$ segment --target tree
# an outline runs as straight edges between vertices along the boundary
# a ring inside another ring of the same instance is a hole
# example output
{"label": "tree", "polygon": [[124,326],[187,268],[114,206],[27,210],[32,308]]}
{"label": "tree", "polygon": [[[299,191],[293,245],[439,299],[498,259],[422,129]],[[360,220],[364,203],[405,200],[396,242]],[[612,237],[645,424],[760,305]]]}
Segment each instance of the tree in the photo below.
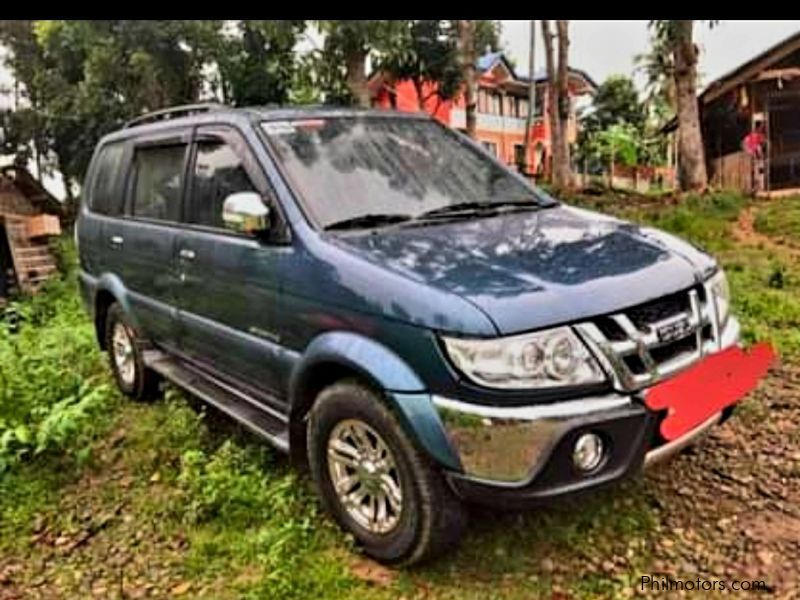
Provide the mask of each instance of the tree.
{"label": "tree", "polygon": [[629,123],[622,122],[613,124],[602,130],[595,132],[589,139],[585,150],[588,156],[609,167],[610,172],[614,164],[622,164],[632,167],[640,164],[641,142],[641,132]]}
{"label": "tree", "polygon": [[[577,154],[580,161],[590,161],[589,167],[592,171],[609,165],[612,157],[601,148],[627,148],[624,152],[626,165],[634,166],[652,158],[650,151],[652,145],[645,141],[648,132],[645,108],[640,99],[634,83],[630,78],[622,75],[612,75],[600,84],[593,98],[590,112],[581,118],[581,125],[577,146]],[[619,144],[614,144],[614,140],[619,140]]]}
{"label": "tree", "polygon": [[415,88],[419,109],[424,110],[425,102],[435,95],[442,100],[452,99],[459,90],[462,82],[462,67],[459,59],[457,30],[451,21],[439,20],[402,21],[403,27],[393,47],[388,49],[379,62],[379,66],[395,81],[410,80]]}
{"label": "tree", "polygon": [[693,41],[693,32],[694,20],[670,20],[668,21],[655,21],[651,23],[657,38],[671,58],[678,120],[678,179],[681,190],[706,190],[708,181],[697,97],[697,73],[698,51]]}
{"label": "tree", "polygon": [[644,89],[645,95],[644,101],[646,112],[650,115],[662,117],[664,123],[676,114],[676,101],[674,71],[674,67],[671,53],[666,46],[666,41],[661,37],[651,34],[649,51],[635,56],[634,61],[637,71],[646,77]]}
{"label": "tree", "polygon": [[568,28],[568,21],[560,20],[556,22],[557,40],[557,56],[554,55],[553,41],[556,37],[551,28],[549,20],[543,20],[542,25],[548,81],[548,113],[551,132],[552,182],[556,188],[569,188],[573,185],[568,136],[568,121],[570,113],[570,100],[568,92],[568,49],[569,45]]}
{"label": "tree", "polygon": [[[536,99],[535,50],[536,26],[535,19],[530,21],[529,46],[528,101],[528,108],[526,118],[524,142],[525,156],[523,163],[527,163],[531,154],[532,127],[534,126]],[[522,164],[517,167],[524,172],[526,164]]]}
{"label": "tree", "polygon": [[104,134],[116,128],[127,118],[168,105],[197,101],[203,83],[201,55],[190,45],[197,25],[190,21],[7,21],[0,23],[0,41],[11,51],[6,63],[21,85],[22,107],[20,117],[26,115],[31,139],[45,170],[61,172],[67,194],[67,211],[74,214],[75,202],[71,191],[82,178],[97,140]]}
{"label": "tree", "polygon": [[219,30],[211,33],[211,40],[219,40],[203,57],[217,65],[220,77],[222,101],[238,106],[277,104],[286,104],[289,100],[298,65],[294,59],[294,47],[300,33],[305,29],[305,22],[296,20],[243,20],[236,23],[236,32],[232,34],[221,34]]}
{"label": "tree", "polygon": [[318,22],[319,29],[325,36],[324,49],[318,61],[322,74],[321,82],[330,100],[340,103],[351,103],[364,107],[370,107],[370,98],[367,86],[367,60],[371,52],[378,50],[386,51],[393,46],[399,33],[403,30],[403,21],[359,20],[327,20]]}
{"label": "tree", "polygon": [[502,32],[502,25],[500,21],[494,20],[474,20],[474,47],[476,55],[481,55],[490,52],[494,52],[502,50],[501,38]]}
{"label": "tree", "polygon": [[627,123],[638,129],[642,129],[645,122],[645,110],[640,100],[634,83],[631,78],[621,75],[611,75],[597,89],[592,101],[593,110],[583,121],[583,127],[589,130],[603,130],[614,124]]}
{"label": "tree", "polygon": [[458,20],[459,57],[461,65],[464,90],[463,94],[464,98],[466,132],[471,138],[476,139],[477,117],[477,87],[476,64],[477,59],[476,46],[476,22],[469,20]]}
{"label": "tree", "polygon": [[294,58],[294,46],[305,25],[303,21],[156,21],[123,20],[57,21],[5,21],[0,24],[0,41],[11,51],[6,62],[22,87],[23,106],[10,121],[13,137],[20,156],[26,146],[19,141],[29,134],[34,158],[43,163],[43,170],[61,171],[68,194],[82,177],[97,140],[129,118],[167,106],[195,102],[210,95],[236,105],[258,105],[287,102],[291,99],[293,86],[298,82],[298,64]]}

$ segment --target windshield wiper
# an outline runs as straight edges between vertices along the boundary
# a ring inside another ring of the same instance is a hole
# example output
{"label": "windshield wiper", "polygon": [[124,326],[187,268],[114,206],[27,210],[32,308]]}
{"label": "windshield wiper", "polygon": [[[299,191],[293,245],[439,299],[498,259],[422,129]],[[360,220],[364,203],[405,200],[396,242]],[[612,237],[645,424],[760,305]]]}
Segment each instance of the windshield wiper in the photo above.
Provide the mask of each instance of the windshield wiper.
{"label": "windshield wiper", "polygon": [[417,219],[422,219],[457,216],[468,216],[484,214],[495,214],[502,209],[506,210],[519,208],[525,210],[542,208],[545,206],[537,201],[526,200],[518,201],[509,201],[494,202],[478,201],[462,202],[444,206],[424,212],[417,216]]}
{"label": "windshield wiper", "polygon": [[325,226],[324,230],[335,230],[364,229],[409,221],[413,219],[412,215],[402,214],[386,214],[376,213],[374,214],[366,214],[353,217],[334,222]]}

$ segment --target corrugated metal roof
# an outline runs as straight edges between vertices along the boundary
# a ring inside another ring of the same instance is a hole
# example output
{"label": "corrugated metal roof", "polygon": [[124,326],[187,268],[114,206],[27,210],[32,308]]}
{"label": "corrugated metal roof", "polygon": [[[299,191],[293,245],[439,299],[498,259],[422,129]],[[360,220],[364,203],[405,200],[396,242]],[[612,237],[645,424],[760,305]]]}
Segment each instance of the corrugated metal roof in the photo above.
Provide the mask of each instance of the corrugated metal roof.
{"label": "corrugated metal roof", "polygon": [[[498,51],[498,52],[487,53],[476,60],[476,68],[481,72],[485,72],[491,69],[498,62],[502,62],[509,71],[514,79],[523,83],[531,81],[529,76],[518,74],[503,53]],[[591,77],[584,71],[570,66],[569,71],[573,74],[579,75],[584,78],[591,87],[596,89],[597,85]],[[543,82],[548,79],[546,69],[539,69],[534,74],[534,81],[539,82]]]}

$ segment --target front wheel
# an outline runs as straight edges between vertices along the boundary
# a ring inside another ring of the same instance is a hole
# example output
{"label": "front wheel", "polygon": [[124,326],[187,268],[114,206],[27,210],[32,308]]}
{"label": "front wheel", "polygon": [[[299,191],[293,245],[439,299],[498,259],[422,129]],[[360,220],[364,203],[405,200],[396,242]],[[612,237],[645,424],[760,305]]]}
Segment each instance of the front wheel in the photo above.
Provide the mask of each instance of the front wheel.
{"label": "front wheel", "polygon": [[136,331],[130,323],[120,305],[115,303],[109,307],[106,320],[105,344],[109,355],[110,365],[119,389],[126,395],[138,401],[150,400],[158,395],[160,378],[157,373],[147,368],[144,364],[141,348]]}
{"label": "front wheel", "polygon": [[439,469],[411,441],[394,415],[375,391],[355,380],[345,380],[321,391],[310,413],[308,424],[308,444],[310,469],[325,506],[341,526],[353,534],[368,555],[384,563],[409,565],[432,558],[457,542],[465,526],[465,510],[446,483]]}

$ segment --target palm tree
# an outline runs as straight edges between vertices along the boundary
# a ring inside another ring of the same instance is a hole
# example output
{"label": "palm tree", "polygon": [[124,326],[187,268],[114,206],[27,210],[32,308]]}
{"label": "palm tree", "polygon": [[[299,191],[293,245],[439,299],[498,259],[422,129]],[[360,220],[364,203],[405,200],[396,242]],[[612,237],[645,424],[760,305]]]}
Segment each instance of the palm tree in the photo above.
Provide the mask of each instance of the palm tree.
{"label": "palm tree", "polygon": [[665,41],[657,36],[653,35],[650,40],[650,48],[649,52],[638,54],[634,59],[636,70],[645,77],[644,95],[644,103],[649,114],[656,112],[662,107],[671,110],[673,114],[666,118],[670,118],[677,112],[674,73],[674,67],[671,53],[666,46]]}

